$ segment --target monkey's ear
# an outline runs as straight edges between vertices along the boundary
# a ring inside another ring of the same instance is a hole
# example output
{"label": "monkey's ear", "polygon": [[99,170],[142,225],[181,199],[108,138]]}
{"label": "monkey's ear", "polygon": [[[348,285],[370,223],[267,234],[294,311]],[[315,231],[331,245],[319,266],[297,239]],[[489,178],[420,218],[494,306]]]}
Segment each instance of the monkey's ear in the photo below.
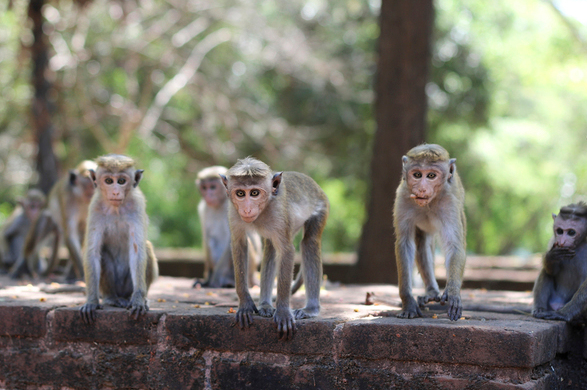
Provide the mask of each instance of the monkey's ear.
{"label": "monkey's ear", "polygon": [[221,174],[219,174],[219,175],[221,179],[223,184],[226,188],[228,191],[228,180],[226,176]]}
{"label": "monkey's ear", "polygon": [[136,170],[135,173],[133,188],[136,188],[138,185],[142,177],[144,170],[140,169],[138,170]]}
{"label": "monkey's ear", "polygon": [[272,187],[273,187],[272,191],[272,195],[277,195],[280,183],[281,183],[282,177],[283,172],[279,172],[275,174],[274,175],[272,179]]}
{"label": "monkey's ear", "polygon": [[77,177],[77,175],[75,171],[74,170],[70,170],[69,173],[69,181],[70,185],[74,185],[76,181]]}
{"label": "monkey's ear", "polygon": [[90,175],[91,178],[95,188],[97,187],[96,178],[96,172],[92,169],[87,170],[89,171]]}
{"label": "monkey's ear", "polygon": [[405,169],[409,159],[408,158],[408,157],[404,155],[403,157],[402,155],[402,167]]}
{"label": "monkey's ear", "polygon": [[456,158],[451,158],[453,159],[449,159],[449,176],[447,180],[449,182],[451,182],[453,175],[454,177],[454,172],[456,168]]}
{"label": "monkey's ear", "polygon": [[554,221],[555,220],[557,216],[556,214],[552,213],[552,217]]}

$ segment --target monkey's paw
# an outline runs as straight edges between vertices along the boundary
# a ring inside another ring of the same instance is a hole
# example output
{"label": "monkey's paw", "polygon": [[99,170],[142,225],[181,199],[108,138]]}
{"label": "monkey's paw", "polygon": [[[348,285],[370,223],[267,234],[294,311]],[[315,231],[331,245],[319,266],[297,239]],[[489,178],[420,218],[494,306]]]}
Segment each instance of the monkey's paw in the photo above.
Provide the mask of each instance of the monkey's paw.
{"label": "monkey's paw", "polygon": [[414,298],[410,296],[405,303],[402,303],[402,311],[396,316],[399,318],[405,318],[410,319],[423,316],[418,304]]}
{"label": "monkey's paw", "polygon": [[533,314],[534,317],[542,319],[551,320],[569,321],[572,319],[570,318],[564,314],[557,311],[535,311]]}
{"label": "monkey's paw", "polygon": [[89,324],[93,323],[95,321],[96,317],[96,310],[102,309],[102,306],[98,304],[90,303],[85,303],[80,309],[80,315],[84,323]]}
{"label": "monkey's paw", "polygon": [[146,314],[149,309],[146,298],[141,297],[137,296],[133,296],[128,304],[126,308],[130,311],[132,316],[137,320],[142,315]]}
{"label": "monkey's paw", "polygon": [[252,302],[242,305],[238,310],[236,314],[236,320],[233,326],[238,325],[242,329],[250,327],[253,322],[252,317],[253,313],[259,313],[254,303]]}
{"label": "monkey's paw", "polygon": [[276,310],[271,304],[267,303],[260,303],[260,304],[258,312],[260,316],[269,318],[273,316]]}
{"label": "monkey's paw", "polygon": [[284,341],[292,339],[296,331],[295,320],[290,309],[286,308],[287,309],[277,309],[274,315],[273,319],[276,327],[279,333],[279,339]]}
{"label": "monkey's paw", "polygon": [[439,291],[435,290],[427,290],[425,295],[423,296],[419,296],[417,297],[418,305],[419,307],[423,307],[428,303],[432,301],[436,302],[440,302],[441,297]]}
{"label": "monkey's paw", "polygon": [[443,305],[448,303],[448,316],[451,321],[456,321],[461,318],[462,312],[462,304],[460,294],[450,295],[445,290],[439,302]]}
{"label": "monkey's paw", "polygon": [[305,307],[303,308],[294,310],[294,318],[297,319],[303,319],[312,318],[318,316],[318,315],[320,311],[320,307]]}

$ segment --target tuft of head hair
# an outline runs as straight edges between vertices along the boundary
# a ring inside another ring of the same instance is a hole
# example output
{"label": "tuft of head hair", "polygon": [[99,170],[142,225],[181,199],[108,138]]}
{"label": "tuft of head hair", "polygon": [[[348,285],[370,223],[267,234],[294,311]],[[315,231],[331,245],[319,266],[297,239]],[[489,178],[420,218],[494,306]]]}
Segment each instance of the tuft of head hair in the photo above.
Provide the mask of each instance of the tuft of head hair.
{"label": "tuft of head hair", "polygon": [[212,166],[202,169],[197,175],[197,180],[214,179],[214,178],[219,179],[221,174],[224,175],[227,173],[228,169],[222,166]]}
{"label": "tuft of head hair", "polygon": [[249,156],[243,159],[239,159],[235,165],[228,170],[227,175],[232,178],[243,178],[247,177],[256,178],[267,177],[271,176],[272,172],[269,166],[261,161]]}
{"label": "tuft of head hair", "polygon": [[44,193],[38,189],[29,189],[27,193],[27,197],[26,195],[27,200],[37,201],[40,203],[45,203],[46,197]]}
{"label": "tuft of head hair", "polygon": [[97,166],[111,172],[121,172],[130,168],[134,168],[135,164],[134,160],[128,156],[113,154],[109,154],[101,156],[96,159]]}
{"label": "tuft of head hair", "polygon": [[449,161],[450,157],[448,152],[442,146],[435,144],[422,144],[411,149],[407,152],[406,156],[413,160],[422,161],[434,162],[441,161]]}
{"label": "tuft of head hair", "polygon": [[587,203],[581,201],[577,203],[561,207],[559,212],[559,216],[564,220],[573,219],[587,219]]}
{"label": "tuft of head hair", "polygon": [[77,172],[83,175],[84,174],[91,170],[95,170],[97,169],[97,165],[94,161],[88,160],[84,160],[77,165],[75,169]]}

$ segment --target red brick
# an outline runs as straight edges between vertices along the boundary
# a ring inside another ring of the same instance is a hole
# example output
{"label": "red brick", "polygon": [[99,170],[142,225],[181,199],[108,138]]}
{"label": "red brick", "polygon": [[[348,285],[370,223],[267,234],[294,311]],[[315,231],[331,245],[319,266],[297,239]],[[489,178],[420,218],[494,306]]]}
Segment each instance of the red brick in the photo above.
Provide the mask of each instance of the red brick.
{"label": "red brick", "polygon": [[50,309],[49,307],[29,306],[20,306],[15,303],[0,306],[0,336],[41,337],[46,334],[46,316]]}

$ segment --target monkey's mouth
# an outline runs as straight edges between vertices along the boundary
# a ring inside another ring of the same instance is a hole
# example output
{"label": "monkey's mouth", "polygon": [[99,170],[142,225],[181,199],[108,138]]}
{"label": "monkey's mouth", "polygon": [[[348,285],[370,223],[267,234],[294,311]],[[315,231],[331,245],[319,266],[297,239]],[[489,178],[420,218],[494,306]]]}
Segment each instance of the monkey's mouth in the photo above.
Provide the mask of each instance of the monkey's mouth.
{"label": "monkey's mouth", "polygon": [[247,217],[241,215],[241,220],[242,218],[243,222],[248,223],[254,222],[257,218],[257,216]]}
{"label": "monkey's mouth", "polygon": [[109,202],[113,204],[120,204],[124,201],[121,199],[108,199]]}
{"label": "monkey's mouth", "polygon": [[414,199],[418,201],[427,201],[431,199],[430,197],[420,196],[414,195],[416,194],[412,194],[411,193],[410,198]]}

